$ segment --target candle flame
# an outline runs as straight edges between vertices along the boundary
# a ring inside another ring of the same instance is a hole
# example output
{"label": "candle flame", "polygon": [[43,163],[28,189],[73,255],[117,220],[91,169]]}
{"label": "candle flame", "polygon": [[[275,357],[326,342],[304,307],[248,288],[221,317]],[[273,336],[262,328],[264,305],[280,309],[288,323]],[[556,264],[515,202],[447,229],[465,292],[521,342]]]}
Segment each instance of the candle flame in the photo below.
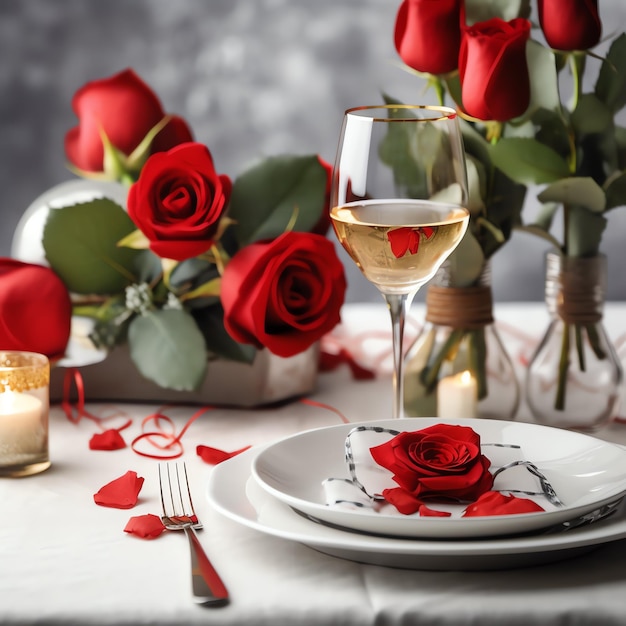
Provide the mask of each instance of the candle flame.
{"label": "candle flame", "polygon": [[470,371],[468,370],[464,370],[461,375],[460,380],[463,385],[467,385],[471,384],[472,375]]}

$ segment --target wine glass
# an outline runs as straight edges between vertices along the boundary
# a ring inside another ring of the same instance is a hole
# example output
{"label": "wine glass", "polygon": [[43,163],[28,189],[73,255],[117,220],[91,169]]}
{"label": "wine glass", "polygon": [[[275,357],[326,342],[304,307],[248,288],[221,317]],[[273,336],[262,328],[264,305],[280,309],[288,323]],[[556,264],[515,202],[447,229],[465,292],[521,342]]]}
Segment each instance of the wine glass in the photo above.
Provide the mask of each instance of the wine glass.
{"label": "wine glass", "polygon": [[467,177],[463,141],[456,113],[452,108],[437,106],[389,104],[351,108],[345,112],[332,177],[330,205],[330,217],[338,240],[368,280],[378,288],[384,297],[391,315],[394,366],[393,377],[394,398],[392,417],[403,417],[403,338],[406,313],[418,289],[431,279],[464,236],[469,221]]}

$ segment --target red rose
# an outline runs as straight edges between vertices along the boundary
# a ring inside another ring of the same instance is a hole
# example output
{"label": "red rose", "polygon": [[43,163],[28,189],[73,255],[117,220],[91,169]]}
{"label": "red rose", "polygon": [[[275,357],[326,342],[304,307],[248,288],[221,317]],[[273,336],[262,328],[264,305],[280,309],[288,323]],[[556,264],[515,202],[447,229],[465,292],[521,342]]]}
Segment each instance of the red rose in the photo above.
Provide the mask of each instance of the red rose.
{"label": "red rose", "polygon": [[530,499],[520,498],[513,495],[505,495],[499,492],[493,491],[488,491],[479,497],[477,501],[468,506],[463,513],[463,517],[506,515],[526,513],[543,512],[545,509]]}
{"label": "red rose", "polygon": [[237,341],[261,348],[265,347],[278,356],[288,357],[302,352],[338,324],[346,287],[343,265],[337,256],[333,245],[327,238],[311,233],[287,232],[274,240],[254,243],[240,250],[227,265],[222,278],[221,299],[224,310],[224,325],[229,334]]}
{"label": "red rose", "polygon": [[493,486],[493,478],[489,471],[490,462],[481,452],[479,435],[472,428],[456,425],[437,424],[419,431],[400,433],[388,442],[370,449],[373,459],[380,465],[394,473],[393,479],[400,487],[384,490],[382,496],[402,513],[409,514],[416,512],[425,499],[440,499],[466,501],[473,501]]}
{"label": "red rose", "polygon": [[58,276],[48,267],[26,263],[8,258],[0,258],[0,349],[9,350],[31,351],[43,354],[53,359],[63,355],[70,336],[72,307],[68,290]]}
{"label": "red rose", "polygon": [[417,71],[435,74],[442,74],[450,72],[458,67],[458,56],[461,38],[460,18],[461,0],[404,0],[399,9],[395,25],[395,47],[402,60],[409,66]]}
{"label": "red rose", "polygon": [[564,51],[581,50],[586,50],[594,46],[599,42],[602,31],[602,26],[598,12],[598,5],[597,0],[539,0],[537,5],[539,21],[548,45],[555,49]]}
{"label": "red rose", "polygon": [[[76,92],[72,100],[72,106],[79,120],[79,125],[68,131],[65,138],[65,148],[66,156],[73,165],[82,170],[92,172],[102,172],[104,168],[103,158],[104,154],[101,132],[105,133],[112,145],[127,156],[133,152],[152,128],[166,116],[162,106],[154,92],[132,70],[127,69],[111,77],[90,82],[85,85]],[[156,137],[152,145],[152,152],[163,151],[181,143],[191,141],[192,135],[185,121],[179,117],[173,117]]]}
{"label": "red rose", "polygon": [[519,116],[525,112],[530,102],[530,85],[526,54],[526,43],[530,37],[530,21],[518,17],[507,23],[498,17],[465,28],[459,55],[459,70],[462,89],[462,106],[469,115],[482,120],[506,121]]}
{"label": "red rose", "polygon": [[204,253],[213,245],[220,219],[228,205],[232,185],[229,176],[216,174],[210,151],[202,144],[191,142],[151,156],[143,167],[138,181],[130,187],[127,203],[128,214],[150,242],[150,249],[160,257],[182,261]]}

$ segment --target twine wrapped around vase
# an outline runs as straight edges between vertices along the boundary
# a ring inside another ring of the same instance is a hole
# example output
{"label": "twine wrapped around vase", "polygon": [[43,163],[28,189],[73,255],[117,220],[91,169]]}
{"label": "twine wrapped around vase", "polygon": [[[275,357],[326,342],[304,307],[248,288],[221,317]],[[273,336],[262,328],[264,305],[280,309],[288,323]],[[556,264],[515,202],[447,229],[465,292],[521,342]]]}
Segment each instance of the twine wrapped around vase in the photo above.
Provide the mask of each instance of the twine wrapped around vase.
{"label": "twine wrapped around vase", "polygon": [[526,378],[526,399],[534,419],[541,424],[571,429],[592,431],[608,423],[616,413],[619,396],[618,389],[622,379],[621,366],[602,323],[607,281],[607,258],[603,255],[576,258],[550,252],[546,258],[545,299],[551,321],[528,366]]}

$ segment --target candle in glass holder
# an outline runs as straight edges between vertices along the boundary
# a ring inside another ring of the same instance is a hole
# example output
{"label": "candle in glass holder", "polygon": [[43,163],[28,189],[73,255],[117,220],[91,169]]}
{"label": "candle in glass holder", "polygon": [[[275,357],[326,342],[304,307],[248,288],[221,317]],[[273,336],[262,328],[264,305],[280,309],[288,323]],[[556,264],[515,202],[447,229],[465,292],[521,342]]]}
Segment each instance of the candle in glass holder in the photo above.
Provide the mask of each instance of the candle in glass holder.
{"label": "candle in glass holder", "polygon": [[477,413],[478,393],[476,380],[470,371],[466,370],[462,372],[442,378],[438,383],[437,388],[437,412],[439,417],[446,418],[477,418]]}
{"label": "candle in glass holder", "polygon": [[0,351],[0,476],[25,476],[41,472],[50,466],[48,447],[49,377],[49,363],[46,356],[34,353],[11,351]]}

